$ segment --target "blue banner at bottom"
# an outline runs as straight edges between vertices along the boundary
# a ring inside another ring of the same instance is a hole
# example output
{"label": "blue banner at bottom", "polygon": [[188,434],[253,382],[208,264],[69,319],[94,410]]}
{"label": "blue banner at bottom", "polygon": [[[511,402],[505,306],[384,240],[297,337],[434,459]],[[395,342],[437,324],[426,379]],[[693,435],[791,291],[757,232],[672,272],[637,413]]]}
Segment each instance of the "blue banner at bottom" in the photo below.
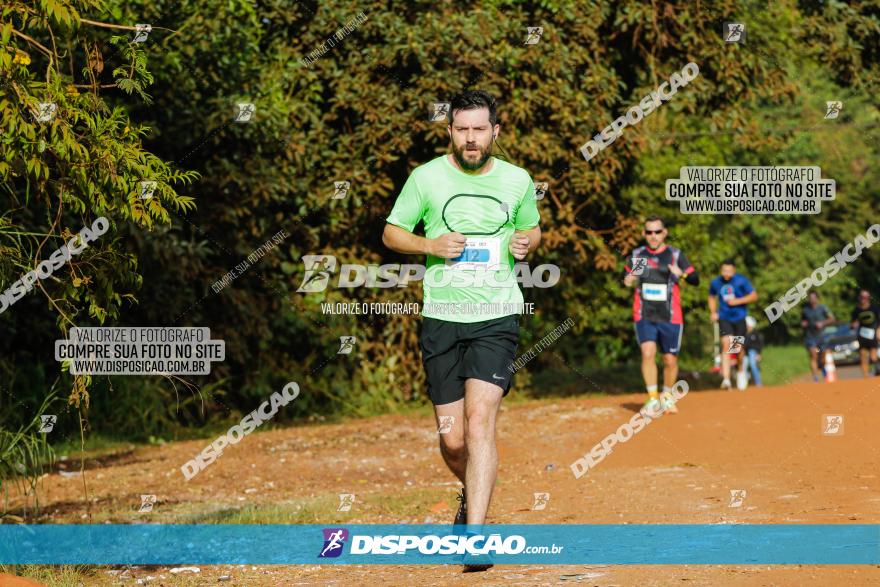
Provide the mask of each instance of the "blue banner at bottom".
{"label": "blue banner at bottom", "polygon": [[774,564],[880,564],[880,525],[760,525],[720,524],[682,525],[488,525],[455,533],[450,525],[352,525],[0,525],[0,564],[176,565],[189,564],[460,564],[465,556],[487,557],[496,564],[715,564],[737,565]]}

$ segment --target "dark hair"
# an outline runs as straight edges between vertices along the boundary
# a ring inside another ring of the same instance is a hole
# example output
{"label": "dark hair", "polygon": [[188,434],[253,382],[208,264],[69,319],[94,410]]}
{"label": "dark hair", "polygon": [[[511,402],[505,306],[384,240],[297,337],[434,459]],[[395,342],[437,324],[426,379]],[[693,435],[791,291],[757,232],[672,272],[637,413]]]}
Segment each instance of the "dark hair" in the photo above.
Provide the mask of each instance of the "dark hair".
{"label": "dark hair", "polygon": [[497,121],[496,99],[486,92],[481,90],[468,90],[455,95],[451,101],[450,114],[450,125],[452,122],[454,112],[458,110],[470,110],[475,109],[488,108],[489,112],[489,121],[493,128]]}
{"label": "dark hair", "polygon": [[725,265],[736,266],[736,264],[733,258],[727,258],[722,261],[721,266]]}
{"label": "dark hair", "polygon": [[660,216],[656,215],[651,215],[647,217],[646,217],[644,221],[644,224],[648,224],[646,223],[651,222],[659,221],[663,226],[663,228],[667,228],[665,226],[665,222]]}

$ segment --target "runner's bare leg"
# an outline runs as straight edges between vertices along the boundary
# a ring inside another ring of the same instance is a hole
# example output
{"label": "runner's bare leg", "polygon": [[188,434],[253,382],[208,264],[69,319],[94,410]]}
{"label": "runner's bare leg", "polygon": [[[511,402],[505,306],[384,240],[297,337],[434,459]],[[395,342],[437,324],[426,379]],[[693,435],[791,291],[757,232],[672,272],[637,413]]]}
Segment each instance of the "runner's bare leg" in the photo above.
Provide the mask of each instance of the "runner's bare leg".
{"label": "runner's bare leg", "polygon": [[454,416],[453,424],[449,432],[438,434],[441,453],[448,468],[464,485],[467,460],[467,447],[465,443],[465,427],[464,408],[465,400],[461,399],[452,403],[434,406],[437,425],[439,430],[441,416]]}
{"label": "runner's bare leg", "polygon": [[724,380],[730,380],[731,362],[729,350],[731,340],[730,335],[725,335],[721,337],[721,364],[722,376]]}
{"label": "runner's bare leg", "polygon": [[655,341],[647,341],[640,344],[642,359],[641,369],[644,380],[646,386],[657,385],[658,376],[657,367],[655,360],[657,346]]}
{"label": "runner's bare leg", "polygon": [[669,353],[663,355],[664,371],[663,378],[665,387],[672,388],[676,383],[678,375],[678,370],[677,355]]}
{"label": "runner's bare leg", "polygon": [[818,347],[812,347],[807,349],[810,359],[810,363],[811,373],[815,379],[820,376],[820,371],[818,365]]}
{"label": "runner's bare leg", "polygon": [[467,448],[466,488],[468,505],[467,518],[467,525],[480,525],[485,522],[497,474],[498,459],[495,435],[496,417],[504,391],[499,386],[480,380],[469,378],[465,383],[466,442]]}
{"label": "runner's bare leg", "polygon": [[745,373],[746,367],[746,363],[745,359],[747,355],[744,347],[741,347],[741,349],[737,355],[737,363],[738,373]]}

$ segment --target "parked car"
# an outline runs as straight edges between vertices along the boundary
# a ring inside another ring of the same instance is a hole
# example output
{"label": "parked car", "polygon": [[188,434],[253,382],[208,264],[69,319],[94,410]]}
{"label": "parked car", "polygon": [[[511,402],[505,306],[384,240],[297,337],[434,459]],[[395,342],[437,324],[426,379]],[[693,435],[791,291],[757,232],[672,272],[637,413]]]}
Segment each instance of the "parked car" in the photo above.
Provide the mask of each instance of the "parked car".
{"label": "parked car", "polygon": [[851,328],[850,323],[840,322],[833,325],[829,325],[822,331],[820,341],[820,352],[830,348],[836,365],[859,364],[859,349],[856,330]]}

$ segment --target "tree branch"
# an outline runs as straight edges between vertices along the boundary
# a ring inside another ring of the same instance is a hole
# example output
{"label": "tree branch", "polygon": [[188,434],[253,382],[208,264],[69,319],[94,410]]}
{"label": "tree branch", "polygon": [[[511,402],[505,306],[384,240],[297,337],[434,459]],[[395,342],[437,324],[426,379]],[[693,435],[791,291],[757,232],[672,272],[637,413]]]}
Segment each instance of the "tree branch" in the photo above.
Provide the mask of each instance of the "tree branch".
{"label": "tree branch", "polygon": [[[71,84],[73,87],[78,88],[92,88],[95,86],[88,84]],[[115,84],[105,84],[99,85],[96,87],[101,88],[110,88],[117,87],[117,84],[113,83]]]}
{"label": "tree branch", "polygon": [[[138,30],[136,26],[123,25],[119,25],[94,21],[88,19],[80,18],[81,22],[95,26],[107,28],[111,28],[129,30]],[[173,29],[162,27],[151,27],[151,30],[162,30],[173,31]]]}
{"label": "tree branch", "polygon": [[81,18],[80,21],[84,23],[99,27],[120,29],[131,30],[137,30],[135,26],[119,25],[89,20],[90,19]]}
{"label": "tree branch", "polygon": [[53,59],[53,53],[47,48],[31,37],[13,28],[12,33],[22,38],[41,49],[52,61]]}

